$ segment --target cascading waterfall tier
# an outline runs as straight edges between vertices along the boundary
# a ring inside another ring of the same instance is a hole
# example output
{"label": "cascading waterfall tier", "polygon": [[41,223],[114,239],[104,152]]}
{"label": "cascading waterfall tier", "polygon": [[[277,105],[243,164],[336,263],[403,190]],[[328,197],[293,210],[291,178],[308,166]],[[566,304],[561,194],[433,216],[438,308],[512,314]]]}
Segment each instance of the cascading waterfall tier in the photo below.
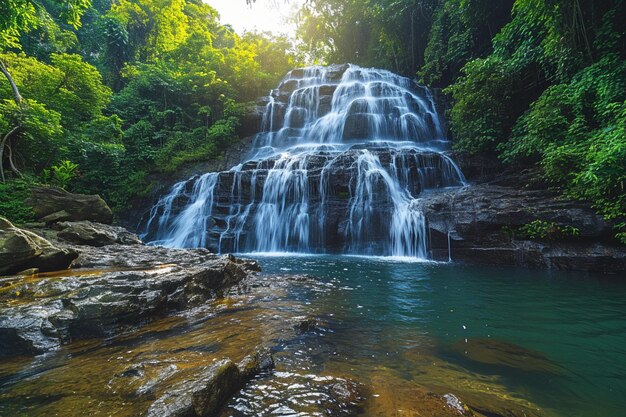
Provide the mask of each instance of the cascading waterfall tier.
{"label": "cascading waterfall tier", "polygon": [[426,221],[419,208],[419,198],[424,190],[464,185],[463,174],[445,153],[447,143],[431,92],[408,79],[383,70],[367,69],[352,65],[300,68],[291,71],[270,95],[263,118],[262,131],[255,138],[252,150],[243,163],[225,172],[207,174],[179,183],[152,208],[143,238],[153,244],[174,247],[206,247],[219,252],[297,252],[342,253],[428,258]]}

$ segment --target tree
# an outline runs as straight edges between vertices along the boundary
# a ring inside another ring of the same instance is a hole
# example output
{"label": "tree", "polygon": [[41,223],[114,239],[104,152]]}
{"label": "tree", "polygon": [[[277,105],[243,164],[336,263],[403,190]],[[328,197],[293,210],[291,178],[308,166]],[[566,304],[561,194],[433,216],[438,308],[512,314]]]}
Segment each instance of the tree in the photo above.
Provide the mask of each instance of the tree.
{"label": "tree", "polygon": [[[33,0],[13,0],[0,3],[0,53],[8,48],[20,49],[19,36],[39,26],[45,14],[37,13],[44,8],[41,4]],[[0,178],[6,182],[4,171],[4,160],[5,148],[8,153],[8,162],[11,169],[17,176],[22,175],[15,165],[12,139],[24,125],[21,117],[17,117],[13,125],[7,126],[8,132],[4,134],[0,143]],[[55,0],[56,3],[62,6],[61,16],[70,24],[75,27],[79,27],[81,14],[91,5],[91,0]],[[17,85],[7,67],[6,63],[0,58],[0,70],[10,84],[17,109],[19,114],[28,114],[30,109],[28,107],[30,102],[23,100]],[[35,109],[34,115],[40,115],[39,109]]]}

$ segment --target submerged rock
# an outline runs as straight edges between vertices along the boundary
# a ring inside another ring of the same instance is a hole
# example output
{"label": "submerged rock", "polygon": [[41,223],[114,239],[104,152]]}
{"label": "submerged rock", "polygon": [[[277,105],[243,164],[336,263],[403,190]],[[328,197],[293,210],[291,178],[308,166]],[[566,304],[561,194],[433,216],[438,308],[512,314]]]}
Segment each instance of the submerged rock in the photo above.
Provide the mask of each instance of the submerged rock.
{"label": "submerged rock", "polygon": [[36,268],[42,271],[50,271],[66,269],[69,267],[73,260],[77,258],[78,253],[71,249],[57,247],[47,240],[29,231],[19,228],[15,226],[5,218],[0,217],[0,275],[14,273],[28,269]]}
{"label": "submerged rock", "polygon": [[349,379],[326,375],[318,375],[311,373],[299,373],[300,369],[293,369],[293,373],[285,370],[279,368],[268,377],[256,379],[250,384],[235,398],[230,401],[225,411],[220,414],[221,417],[233,416],[232,409],[241,409],[246,411],[241,415],[271,415],[308,416],[355,416],[363,412],[362,405],[364,397],[360,391],[362,387],[357,383]]}
{"label": "submerged rock", "polygon": [[112,211],[103,199],[98,195],[87,195],[70,193],[60,188],[54,187],[34,187],[32,190],[32,196],[28,202],[33,208],[37,219],[46,223],[53,223],[61,221],[79,221],[86,220],[109,224],[112,222]]}
{"label": "submerged rock", "polygon": [[319,329],[321,327],[321,323],[318,319],[310,317],[306,317],[308,318],[304,318],[294,325],[294,329],[300,334],[312,332]]}
{"label": "submerged rock", "polygon": [[493,339],[484,339],[468,339],[457,342],[452,346],[453,351],[475,362],[489,365],[502,366],[528,372],[556,374],[562,373],[562,368],[553,362],[541,353],[507,342]]}

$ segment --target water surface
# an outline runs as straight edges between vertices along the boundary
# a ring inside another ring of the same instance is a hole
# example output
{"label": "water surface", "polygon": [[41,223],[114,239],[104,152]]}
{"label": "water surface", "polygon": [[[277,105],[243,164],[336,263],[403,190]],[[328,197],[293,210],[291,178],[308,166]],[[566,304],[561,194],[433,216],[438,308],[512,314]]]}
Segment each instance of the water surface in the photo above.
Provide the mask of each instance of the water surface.
{"label": "water surface", "polygon": [[[208,364],[227,357],[237,362],[260,346],[272,347],[276,363],[276,371],[258,376],[230,401],[220,417],[297,416],[334,416],[351,415],[332,394],[337,381],[350,380],[358,384],[362,399],[361,416],[405,417],[441,415],[441,406],[431,395],[455,394],[482,416],[615,417],[626,415],[626,285],[622,277],[470,266],[377,258],[283,254],[276,256],[254,254],[267,276],[257,277],[247,291],[234,291],[199,308],[160,319],[145,326],[111,338],[76,341],[54,352],[36,357],[0,359],[0,416],[144,416],[151,403],[177,384],[196,378]],[[308,331],[298,331],[303,320],[316,322]],[[312,279],[290,279],[288,274],[311,274]]]}
{"label": "water surface", "polygon": [[[470,396],[483,390],[502,390],[500,397],[528,406],[540,415],[600,417],[621,416],[626,414],[626,283],[622,277],[506,268],[489,268],[453,264],[405,262],[380,258],[286,255],[280,256],[251,255],[258,259],[265,273],[305,273],[314,275],[330,285],[326,291],[307,296],[311,311],[324,318],[332,331],[323,333],[312,349],[311,356],[319,369],[357,379],[374,385],[382,369],[400,386],[405,382]],[[489,355],[493,349],[503,354]]]}

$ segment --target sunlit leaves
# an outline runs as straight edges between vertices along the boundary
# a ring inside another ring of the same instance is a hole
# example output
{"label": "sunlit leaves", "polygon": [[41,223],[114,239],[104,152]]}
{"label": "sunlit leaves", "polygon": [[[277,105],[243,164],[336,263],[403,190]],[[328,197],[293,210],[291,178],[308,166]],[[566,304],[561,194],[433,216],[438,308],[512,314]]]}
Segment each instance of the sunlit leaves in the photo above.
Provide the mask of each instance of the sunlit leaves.
{"label": "sunlit leaves", "polygon": [[[0,4],[0,50],[11,48],[20,49],[19,36],[40,25],[42,14],[37,13],[37,9],[43,7],[38,1],[32,0],[3,0]],[[52,0],[61,7],[61,18],[70,25],[76,28],[80,26],[80,19],[85,10],[91,5],[91,0]]]}

